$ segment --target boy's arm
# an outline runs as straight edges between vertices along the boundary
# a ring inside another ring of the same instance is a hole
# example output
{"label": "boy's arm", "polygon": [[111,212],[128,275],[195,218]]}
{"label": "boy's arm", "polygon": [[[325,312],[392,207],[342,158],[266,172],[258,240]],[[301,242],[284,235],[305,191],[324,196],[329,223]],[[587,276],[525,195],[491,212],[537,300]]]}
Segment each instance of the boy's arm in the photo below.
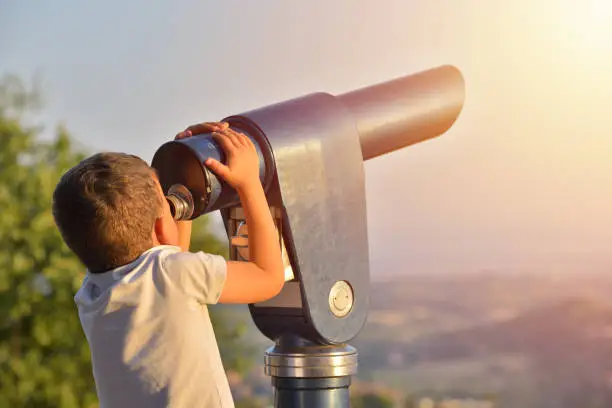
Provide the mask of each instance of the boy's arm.
{"label": "boy's arm", "polygon": [[240,262],[228,261],[227,266],[227,274],[224,286],[219,299],[219,303],[255,303],[269,299],[277,295],[284,285],[284,271],[280,246],[275,227],[259,177],[259,166],[257,153],[251,139],[228,128],[212,135],[218,141],[227,153],[227,166],[211,158],[205,163],[208,167],[234,187],[238,193],[244,210],[249,231],[248,238],[249,252],[252,262]]}
{"label": "boy's arm", "polygon": [[274,224],[261,183],[257,183],[238,191],[249,228],[248,241],[251,262],[244,262],[228,261],[227,266],[227,278],[219,300],[220,303],[257,303],[271,298],[277,295],[284,285],[284,274],[279,241]]}
{"label": "boy's arm", "polygon": [[179,243],[180,248],[185,252],[189,251],[190,243],[192,228],[192,221],[190,220],[188,221],[180,221],[176,222],[178,231]]}

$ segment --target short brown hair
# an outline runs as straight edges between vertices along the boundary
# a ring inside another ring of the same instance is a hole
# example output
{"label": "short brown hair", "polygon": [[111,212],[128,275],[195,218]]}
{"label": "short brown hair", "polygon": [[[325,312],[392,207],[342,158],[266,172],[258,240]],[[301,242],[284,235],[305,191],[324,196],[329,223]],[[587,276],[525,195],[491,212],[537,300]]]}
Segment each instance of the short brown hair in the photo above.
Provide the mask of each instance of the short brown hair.
{"label": "short brown hair", "polygon": [[99,153],[84,160],[64,174],[55,189],[53,199],[53,213],[55,221],[66,244],[80,259],[91,273],[100,273],[131,262],[153,246],[152,232],[157,218],[161,213],[161,202],[154,178],[154,173],[147,163],[138,157],[121,153]]}

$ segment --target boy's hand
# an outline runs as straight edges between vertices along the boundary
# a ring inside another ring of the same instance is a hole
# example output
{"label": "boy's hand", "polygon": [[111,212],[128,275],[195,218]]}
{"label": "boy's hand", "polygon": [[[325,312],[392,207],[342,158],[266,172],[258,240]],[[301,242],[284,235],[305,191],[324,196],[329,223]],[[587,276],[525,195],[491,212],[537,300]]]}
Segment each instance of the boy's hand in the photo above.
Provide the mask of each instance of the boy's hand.
{"label": "boy's hand", "polygon": [[[205,122],[203,123],[197,124],[187,127],[184,131],[180,132],[175,136],[175,140],[186,138],[196,135],[206,133],[210,133],[227,129],[229,125],[227,123],[211,122]],[[183,251],[188,252],[190,246],[192,226],[192,221],[188,220],[183,221],[176,221],[179,245]]]}
{"label": "boy's hand", "polygon": [[207,133],[211,133],[217,131],[222,131],[228,128],[229,124],[225,122],[204,122],[187,127],[184,131],[180,132],[176,135],[175,140],[177,140],[189,137],[196,135]]}
{"label": "boy's hand", "polygon": [[214,159],[210,158],[206,160],[205,164],[214,172],[223,179],[235,189],[239,191],[254,185],[260,184],[259,175],[259,159],[254,144],[246,135],[237,132],[228,127],[224,129],[214,131],[212,135],[215,140],[221,145],[225,152],[227,157],[227,166]]}

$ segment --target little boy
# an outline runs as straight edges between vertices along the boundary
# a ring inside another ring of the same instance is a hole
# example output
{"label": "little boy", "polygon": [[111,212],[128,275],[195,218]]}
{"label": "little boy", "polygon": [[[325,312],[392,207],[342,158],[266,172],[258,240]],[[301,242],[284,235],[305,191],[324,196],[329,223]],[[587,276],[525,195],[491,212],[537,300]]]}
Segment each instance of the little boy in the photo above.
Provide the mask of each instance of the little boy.
{"label": "little boy", "polygon": [[54,192],[53,209],[55,221],[66,243],[87,268],[87,274],[75,298],[81,323],[90,347],[94,377],[101,408],[214,407],[234,407],[206,304],[218,303],[254,303],[274,297],[283,288],[284,276],[280,248],[264,192],[258,177],[258,159],[254,145],[247,137],[230,129],[226,123],[205,123],[192,126],[176,136],[181,138],[210,131],[226,152],[227,164],[210,160],[205,164],[238,192],[248,223],[251,262],[226,262],[223,257],[202,252],[188,253],[192,222],[175,222],[155,173],[145,162],[134,156],[117,153],[103,153],[87,158],[63,175]]}

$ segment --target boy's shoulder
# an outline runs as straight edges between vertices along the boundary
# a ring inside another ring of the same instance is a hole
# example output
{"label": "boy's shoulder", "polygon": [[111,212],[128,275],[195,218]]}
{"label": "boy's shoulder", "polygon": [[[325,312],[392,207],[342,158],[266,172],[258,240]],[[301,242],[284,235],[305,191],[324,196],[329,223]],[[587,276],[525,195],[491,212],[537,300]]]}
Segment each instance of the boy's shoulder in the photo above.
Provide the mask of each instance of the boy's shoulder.
{"label": "boy's shoulder", "polygon": [[166,246],[156,246],[145,251],[135,260],[129,263],[101,273],[94,273],[87,271],[82,283],[74,298],[78,306],[84,306],[88,304],[103,302],[109,297],[111,292],[117,287],[132,286],[136,283],[141,283],[153,279],[163,271],[166,258],[180,251],[180,247]]}
{"label": "boy's shoulder", "polygon": [[185,295],[197,299],[200,303],[212,304],[217,303],[226,281],[227,273],[227,261],[223,256],[204,252],[188,252],[179,250],[162,250],[160,266],[161,266],[159,273],[170,282]]}
{"label": "boy's shoulder", "polygon": [[[217,302],[226,281],[227,265],[225,258],[221,256],[202,252],[183,252],[180,247],[164,245],[160,245],[147,250],[137,259],[129,264],[121,266],[110,271],[98,274],[88,273],[74,298],[77,305],[90,308],[110,300],[111,293],[119,289],[121,293],[131,293],[135,290],[139,291],[152,284],[158,289],[165,288],[178,291],[180,295],[195,299],[202,303],[212,304]],[[115,294],[114,298],[120,298],[119,294]]]}
{"label": "boy's shoulder", "polygon": [[206,272],[210,273],[225,272],[227,266],[227,262],[223,256],[200,251],[194,252],[182,251],[180,247],[162,245],[154,248],[152,250],[160,260],[159,266],[168,271],[172,271],[176,269],[186,269],[195,272]]}

